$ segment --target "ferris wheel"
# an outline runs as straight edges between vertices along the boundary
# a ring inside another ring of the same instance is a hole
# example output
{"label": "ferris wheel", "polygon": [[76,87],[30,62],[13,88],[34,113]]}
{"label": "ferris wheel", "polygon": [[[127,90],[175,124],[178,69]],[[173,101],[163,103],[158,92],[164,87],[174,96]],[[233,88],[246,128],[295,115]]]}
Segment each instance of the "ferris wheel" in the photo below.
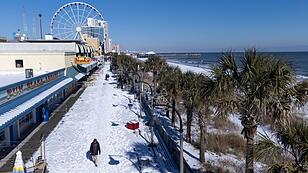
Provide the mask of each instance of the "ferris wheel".
{"label": "ferris wheel", "polygon": [[80,2],[73,2],[62,6],[56,12],[53,16],[51,23],[51,34],[56,38],[63,40],[80,40],[85,41],[85,37],[94,37],[104,41],[104,19],[99,11],[92,6],[86,3]]}

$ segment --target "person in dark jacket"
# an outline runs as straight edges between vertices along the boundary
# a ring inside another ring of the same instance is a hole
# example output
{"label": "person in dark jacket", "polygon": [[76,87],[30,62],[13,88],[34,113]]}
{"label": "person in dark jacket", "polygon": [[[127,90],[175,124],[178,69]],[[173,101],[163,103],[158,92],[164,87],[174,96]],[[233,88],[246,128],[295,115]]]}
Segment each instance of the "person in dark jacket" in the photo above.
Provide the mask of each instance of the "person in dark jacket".
{"label": "person in dark jacket", "polygon": [[92,143],[91,142],[90,151],[92,158],[93,163],[94,161],[95,166],[97,166],[98,158],[98,156],[101,152],[99,143],[98,143],[97,139],[94,139]]}

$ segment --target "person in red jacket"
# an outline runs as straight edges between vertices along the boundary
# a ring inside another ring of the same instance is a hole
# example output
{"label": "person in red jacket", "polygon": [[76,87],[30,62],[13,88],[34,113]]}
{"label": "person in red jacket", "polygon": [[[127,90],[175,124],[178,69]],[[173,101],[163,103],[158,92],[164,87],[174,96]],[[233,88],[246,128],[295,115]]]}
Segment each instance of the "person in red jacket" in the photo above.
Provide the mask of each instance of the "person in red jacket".
{"label": "person in red jacket", "polygon": [[99,142],[98,143],[97,139],[94,139],[92,143],[91,142],[90,151],[92,157],[92,161],[93,161],[96,167],[97,167],[98,157],[98,156],[101,152]]}

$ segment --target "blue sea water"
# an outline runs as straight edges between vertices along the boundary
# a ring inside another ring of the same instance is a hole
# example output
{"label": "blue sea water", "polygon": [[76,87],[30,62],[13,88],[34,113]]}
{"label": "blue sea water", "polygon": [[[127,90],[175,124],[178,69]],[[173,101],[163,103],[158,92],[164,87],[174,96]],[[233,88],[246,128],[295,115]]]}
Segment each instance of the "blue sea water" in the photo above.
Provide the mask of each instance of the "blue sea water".
{"label": "blue sea water", "polygon": [[[169,61],[192,66],[196,66],[204,68],[210,68],[210,66],[215,64],[222,55],[222,53],[160,53],[159,55]],[[288,61],[294,69],[298,78],[301,79],[308,79],[308,52],[265,52],[261,54],[266,54],[271,55],[275,57],[288,60]],[[237,52],[239,53],[235,53],[236,58],[237,57],[241,57],[245,54]]]}

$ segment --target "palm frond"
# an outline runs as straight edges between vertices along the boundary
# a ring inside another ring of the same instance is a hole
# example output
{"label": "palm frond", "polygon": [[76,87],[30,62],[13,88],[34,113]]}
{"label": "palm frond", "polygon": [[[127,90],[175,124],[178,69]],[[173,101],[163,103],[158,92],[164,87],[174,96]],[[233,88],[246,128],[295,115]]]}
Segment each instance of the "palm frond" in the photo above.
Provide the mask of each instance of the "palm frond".
{"label": "palm frond", "polygon": [[[257,141],[255,145],[256,149],[256,159],[260,161],[266,162],[274,160],[272,159],[274,158],[278,158],[276,159],[282,158],[283,148],[276,143],[271,139],[267,133],[263,134],[259,133],[258,136]],[[270,156],[272,157],[269,157]]]}
{"label": "palm frond", "polygon": [[295,104],[299,107],[301,107],[305,105],[308,101],[308,80],[304,80],[306,81],[303,81],[299,83],[298,83],[291,88],[291,93],[292,95],[295,99]]}

